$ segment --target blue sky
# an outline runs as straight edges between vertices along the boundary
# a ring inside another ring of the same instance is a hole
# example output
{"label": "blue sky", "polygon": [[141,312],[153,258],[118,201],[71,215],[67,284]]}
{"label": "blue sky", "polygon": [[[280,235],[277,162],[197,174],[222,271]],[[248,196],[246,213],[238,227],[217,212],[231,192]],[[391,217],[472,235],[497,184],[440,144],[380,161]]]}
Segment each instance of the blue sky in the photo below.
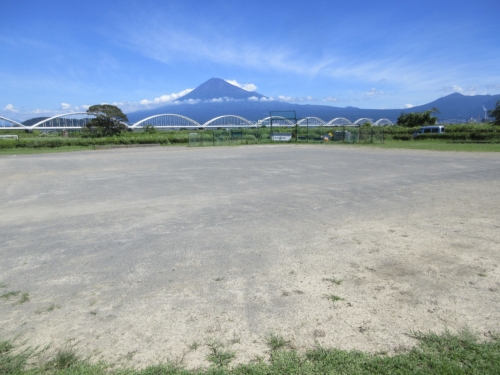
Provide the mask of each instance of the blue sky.
{"label": "blue sky", "polygon": [[454,92],[470,95],[500,93],[500,34],[498,30],[499,1],[482,0],[468,1],[314,1],[233,0],[190,1],[112,1],[4,0],[0,7],[0,116],[22,120],[33,117],[83,110],[89,105],[100,103],[115,103],[127,112],[170,104],[181,95],[212,77],[223,78],[276,100],[346,107],[375,108],[402,108],[426,103]]}

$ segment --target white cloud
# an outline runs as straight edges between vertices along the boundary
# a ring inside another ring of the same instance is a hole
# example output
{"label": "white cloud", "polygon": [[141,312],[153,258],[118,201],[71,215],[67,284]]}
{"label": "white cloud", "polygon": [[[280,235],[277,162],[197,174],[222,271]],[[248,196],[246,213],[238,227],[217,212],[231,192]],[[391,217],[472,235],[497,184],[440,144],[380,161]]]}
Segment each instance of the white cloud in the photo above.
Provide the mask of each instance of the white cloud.
{"label": "white cloud", "polygon": [[277,100],[279,101],[288,102],[294,101],[294,98],[290,97],[288,97],[280,95]]}
{"label": "white cloud", "polygon": [[7,104],[4,108],[3,110],[5,111],[14,112],[18,112],[20,111],[16,110],[12,104]]}
{"label": "white cloud", "polygon": [[263,102],[274,101],[274,98],[272,97],[261,97],[260,100],[261,101]]}
{"label": "white cloud", "polygon": [[214,98],[209,101],[210,102],[215,102],[217,103],[224,102],[224,99],[222,98]]}
{"label": "white cloud", "polygon": [[196,104],[202,101],[199,99],[189,99],[181,102],[177,102],[175,103],[184,104],[184,103],[191,104]]}
{"label": "white cloud", "polygon": [[61,103],[61,105],[60,109],[63,110],[67,110],[71,109],[72,105],[71,107],[71,104],[65,103]]}
{"label": "white cloud", "polygon": [[[483,89],[478,92],[479,86],[475,85],[469,86],[465,88],[461,86],[455,85],[450,85],[448,86],[444,86],[439,90],[437,91],[446,92],[456,92],[460,93],[464,95],[471,95],[484,94],[484,89]],[[483,86],[487,88],[485,89],[489,89],[491,88],[487,86]]]}
{"label": "white cloud", "polygon": [[247,91],[252,92],[256,91],[257,90],[257,86],[255,84],[251,83],[240,84],[235,80],[228,80],[226,79],[225,81],[235,86]]}
{"label": "white cloud", "polygon": [[372,88],[371,90],[365,93],[367,96],[371,96],[375,94],[376,92],[376,88]]}
{"label": "white cloud", "polygon": [[325,102],[338,102],[339,100],[338,98],[334,97],[327,97],[322,100]]}
{"label": "white cloud", "polygon": [[376,95],[384,95],[384,92],[383,91],[379,91],[375,88],[372,88],[372,89],[364,94],[369,97]]}
{"label": "white cloud", "polygon": [[259,101],[259,98],[255,96],[252,96],[247,99],[250,101]]}
{"label": "white cloud", "polygon": [[442,89],[442,91],[448,91],[459,92],[463,92],[464,90],[463,88],[457,85],[454,85],[450,86],[444,86]]}
{"label": "white cloud", "polygon": [[405,103],[404,108],[411,108],[415,106],[412,104],[406,104]]}
{"label": "white cloud", "polygon": [[194,89],[186,89],[182,91],[177,93],[173,93],[169,95],[163,95],[152,100],[145,99],[140,101],[140,104],[148,106],[149,105],[154,105],[172,102],[185,95],[192,91]]}

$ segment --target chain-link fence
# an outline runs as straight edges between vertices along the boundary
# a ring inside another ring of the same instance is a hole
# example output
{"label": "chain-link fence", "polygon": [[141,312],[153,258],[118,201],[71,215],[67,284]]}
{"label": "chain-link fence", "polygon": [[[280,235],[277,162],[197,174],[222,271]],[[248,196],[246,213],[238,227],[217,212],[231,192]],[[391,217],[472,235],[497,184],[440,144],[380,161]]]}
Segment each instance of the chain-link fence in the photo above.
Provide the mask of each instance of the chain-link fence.
{"label": "chain-link fence", "polygon": [[383,127],[362,126],[336,126],[334,127],[285,127],[281,128],[273,127],[272,132],[270,128],[266,127],[249,129],[207,130],[189,133],[188,141],[190,147],[205,146],[240,145],[251,144],[280,143],[286,142],[289,143],[384,143],[384,131]]}

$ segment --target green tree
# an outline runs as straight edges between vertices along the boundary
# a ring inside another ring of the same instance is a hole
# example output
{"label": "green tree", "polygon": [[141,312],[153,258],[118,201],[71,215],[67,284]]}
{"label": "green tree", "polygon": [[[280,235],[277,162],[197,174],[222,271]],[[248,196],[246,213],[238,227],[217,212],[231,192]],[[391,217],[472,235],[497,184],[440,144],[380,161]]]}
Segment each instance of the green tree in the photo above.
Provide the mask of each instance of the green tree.
{"label": "green tree", "polygon": [[426,125],[435,125],[437,121],[437,117],[432,116],[432,114],[440,112],[437,108],[433,108],[422,112],[402,113],[397,120],[397,124],[401,126],[412,127],[416,127]]}
{"label": "green tree", "polygon": [[120,134],[122,131],[128,129],[124,122],[128,122],[127,116],[117,107],[113,105],[103,104],[99,105],[92,105],[87,111],[88,114],[97,116],[87,124],[88,129],[96,135],[99,136],[111,136]]}
{"label": "green tree", "polygon": [[488,111],[488,114],[492,117],[494,118],[493,124],[496,125],[500,126],[500,101],[499,99],[496,103],[496,105],[495,109]]}

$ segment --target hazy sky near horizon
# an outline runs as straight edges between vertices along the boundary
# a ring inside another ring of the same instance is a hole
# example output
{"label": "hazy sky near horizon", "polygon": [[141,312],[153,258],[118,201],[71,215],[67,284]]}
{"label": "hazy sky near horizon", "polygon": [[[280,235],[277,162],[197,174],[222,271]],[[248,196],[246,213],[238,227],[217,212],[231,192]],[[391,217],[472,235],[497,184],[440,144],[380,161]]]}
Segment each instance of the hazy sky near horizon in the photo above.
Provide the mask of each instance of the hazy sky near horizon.
{"label": "hazy sky near horizon", "polygon": [[454,92],[470,95],[500,93],[500,34],[498,28],[499,0],[409,1],[296,1],[226,0],[196,1],[124,0],[120,1],[90,0],[80,2],[63,0],[4,0],[0,6],[0,116],[22,120],[33,117],[85,110],[89,104],[116,103],[126,112],[166,105],[212,77],[223,78],[248,90],[258,92],[275,100],[346,107],[375,108],[402,108],[426,103]]}

